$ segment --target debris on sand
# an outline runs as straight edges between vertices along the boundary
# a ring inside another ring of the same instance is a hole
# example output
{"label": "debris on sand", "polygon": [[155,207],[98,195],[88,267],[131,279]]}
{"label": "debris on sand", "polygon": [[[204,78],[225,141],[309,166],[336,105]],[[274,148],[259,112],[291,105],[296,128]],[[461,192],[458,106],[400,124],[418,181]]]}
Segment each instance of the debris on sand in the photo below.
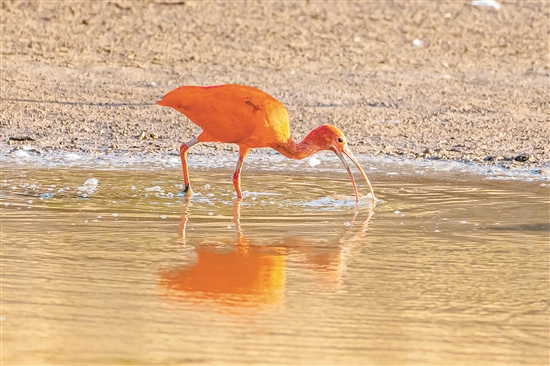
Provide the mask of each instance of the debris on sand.
{"label": "debris on sand", "polygon": [[500,10],[501,6],[499,3],[493,0],[476,0],[471,3],[474,6],[488,7],[492,7],[496,10]]}

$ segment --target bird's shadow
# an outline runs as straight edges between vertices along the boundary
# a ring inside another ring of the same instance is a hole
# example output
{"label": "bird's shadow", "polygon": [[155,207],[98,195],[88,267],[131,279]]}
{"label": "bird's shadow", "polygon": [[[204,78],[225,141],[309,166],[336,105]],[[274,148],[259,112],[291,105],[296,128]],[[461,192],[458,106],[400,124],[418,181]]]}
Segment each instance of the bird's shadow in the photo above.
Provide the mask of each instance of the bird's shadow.
{"label": "bird's shadow", "polygon": [[49,104],[67,105],[74,106],[84,106],[107,107],[143,107],[156,106],[156,103],[148,103],[144,102],[142,103],[136,103],[122,102],[118,103],[106,102],[88,102],[68,101],[46,100],[39,100],[16,98],[1,98],[0,102],[13,102],[26,103]]}

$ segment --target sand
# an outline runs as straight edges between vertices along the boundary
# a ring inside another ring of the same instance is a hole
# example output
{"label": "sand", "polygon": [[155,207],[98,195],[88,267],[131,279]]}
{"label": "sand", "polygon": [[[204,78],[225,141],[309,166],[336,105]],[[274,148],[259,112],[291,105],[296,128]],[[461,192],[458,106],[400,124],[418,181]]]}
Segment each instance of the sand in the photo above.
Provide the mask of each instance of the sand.
{"label": "sand", "polygon": [[[275,96],[289,108],[292,135],[298,140],[319,124],[332,123],[346,132],[352,151],[377,156],[401,156],[405,159],[437,159],[501,165],[508,168],[532,166],[534,172],[545,172],[550,167],[549,28],[549,4],[545,1],[503,3],[500,9],[473,6],[470,1],[437,2],[393,1],[369,2],[329,2],[313,1],[291,2],[245,1],[218,2],[172,1],[64,2],[2,1],[0,154],[7,160],[24,147],[29,154],[42,155],[62,151],[95,154],[177,154],[180,143],[197,135],[201,130],[175,111],[155,104],[164,94],[180,85],[207,85],[237,83],[255,86]],[[191,153],[222,153],[227,149],[236,150],[234,145],[208,144],[191,149]]]}

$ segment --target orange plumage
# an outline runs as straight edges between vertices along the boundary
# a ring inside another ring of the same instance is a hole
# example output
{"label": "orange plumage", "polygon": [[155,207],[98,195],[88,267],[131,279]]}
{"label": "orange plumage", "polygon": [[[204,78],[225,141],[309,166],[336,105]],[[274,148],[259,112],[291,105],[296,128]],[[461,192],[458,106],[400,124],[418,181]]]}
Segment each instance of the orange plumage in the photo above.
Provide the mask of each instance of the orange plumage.
{"label": "orange plumage", "polygon": [[250,148],[267,147],[271,144],[288,140],[290,137],[288,112],[285,106],[274,98],[258,89],[249,86],[233,85],[223,85],[211,87],[189,86],[182,86],[168,93],[158,104],[171,107],[184,114],[204,131],[199,138],[199,142],[212,142],[235,143],[241,146]]}
{"label": "orange plumage", "polygon": [[166,94],[162,100],[158,101],[158,105],[171,107],[182,113],[204,130],[197,137],[181,145],[180,150],[185,187],[184,193],[191,193],[186,157],[189,148],[199,142],[211,142],[234,143],[240,147],[240,156],[233,179],[237,197],[242,198],[240,186],[240,174],[243,161],[250,148],[270,147],[290,158],[301,159],[321,150],[332,150],[340,157],[351,177],[357,201],[358,195],[353,176],[342,155],[346,155],[354,162],[367,182],[371,192],[373,205],[375,201],[372,188],[364,172],[349,149],[343,134],[336,126],[324,125],[312,131],[299,143],[295,143],[290,134],[288,111],[282,103],[266,93],[254,87],[232,84],[214,86],[182,86]]}

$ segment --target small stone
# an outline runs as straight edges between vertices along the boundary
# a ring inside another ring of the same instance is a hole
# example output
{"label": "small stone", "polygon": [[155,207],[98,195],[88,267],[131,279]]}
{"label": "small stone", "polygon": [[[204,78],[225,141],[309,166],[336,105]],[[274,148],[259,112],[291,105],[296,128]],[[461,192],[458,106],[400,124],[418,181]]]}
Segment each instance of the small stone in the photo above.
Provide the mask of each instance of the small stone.
{"label": "small stone", "polygon": [[150,136],[152,139],[155,139],[159,136],[157,134],[153,133],[151,133]]}
{"label": "small stone", "polygon": [[139,140],[143,140],[147,138],[146,132],[144,131],[142,131],[142,132],[138,138]]}

